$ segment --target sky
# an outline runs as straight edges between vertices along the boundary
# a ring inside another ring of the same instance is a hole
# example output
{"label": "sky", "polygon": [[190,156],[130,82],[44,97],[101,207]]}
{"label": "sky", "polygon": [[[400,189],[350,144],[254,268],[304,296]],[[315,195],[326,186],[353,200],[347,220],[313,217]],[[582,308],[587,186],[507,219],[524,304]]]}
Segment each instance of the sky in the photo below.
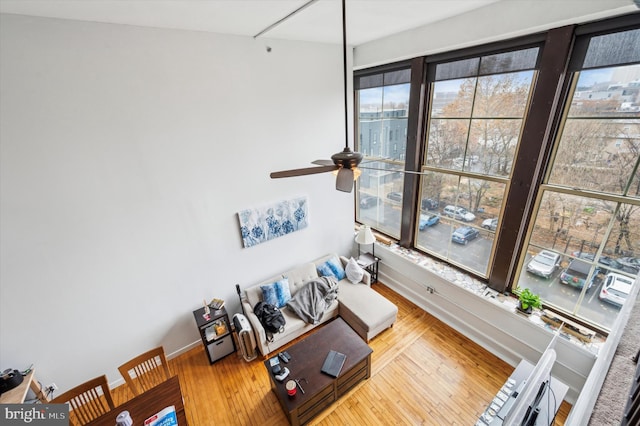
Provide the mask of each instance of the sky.
{"label": "sky", "polygon": [[578,85],[582,87],[588,87],[593,85],[597,83],[602,83],[611,81],[611,76],[612,74],[611,69],[595,69],[591,70],[586,70],[581,72],[579,81]]}
{"label": "sky", "polygon": [[360,97],[360,105],[375,104],[380,105],[384,102],[385,103],[391,102],[396,103],[402,103],[400,102],[408,103],[409,99],[410,84],[403,84],[384,87],[384,94],[382,87],[361,90],[359,91]]}
{"label": "sky", "polygon": [[[379,105],[386,104],[390,102],[408,104],[409,98],[410,83],[402,84],[359,90],[360,100],[360,105],[364,106],[369,105]],[[612,81],[613,68],[606,68],[602,69],[597,69],[585,70],[580,73],[579,87],[589,87],[599,83],[606,83]],[[441,81],[437,83],[437,92],[457,92],[463,79],[454,79],[456,80]],[[529,73],[532,71],[527,71],[523,73]]]}

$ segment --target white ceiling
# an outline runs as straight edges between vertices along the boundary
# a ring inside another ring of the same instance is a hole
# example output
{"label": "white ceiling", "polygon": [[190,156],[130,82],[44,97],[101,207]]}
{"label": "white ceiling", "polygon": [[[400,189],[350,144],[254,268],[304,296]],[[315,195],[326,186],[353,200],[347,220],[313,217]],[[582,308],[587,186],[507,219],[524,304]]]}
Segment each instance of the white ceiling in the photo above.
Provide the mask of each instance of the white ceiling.
{"label": "white ceiling", "polygon": [[[201,31],[247,36],[253,36],[305,4],[309,0],[0,0],[0,13],[7,13],[108,23]],[[347,0],[347,43],[354,46],[471,11],[502,0]],[[338,43],[342,42],[341,9],[341,0],[319,0],[261,37],[319,42]]]}

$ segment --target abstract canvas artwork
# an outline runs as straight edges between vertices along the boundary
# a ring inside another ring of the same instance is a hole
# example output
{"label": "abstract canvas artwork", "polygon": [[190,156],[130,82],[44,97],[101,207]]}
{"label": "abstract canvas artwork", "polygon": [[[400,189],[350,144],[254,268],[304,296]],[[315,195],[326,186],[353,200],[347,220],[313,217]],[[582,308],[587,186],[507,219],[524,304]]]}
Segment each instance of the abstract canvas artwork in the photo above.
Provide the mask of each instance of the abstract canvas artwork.
{"label": "abstract canvas artwork", "polygon": [[302,229],[306,228],[308,224],[308,206],[307,197],[302,196],[294,199],[279,202],[265,207],[242,210],[238,214],[240,229],[244,247],[250,247],[275,238],[283,236]]}

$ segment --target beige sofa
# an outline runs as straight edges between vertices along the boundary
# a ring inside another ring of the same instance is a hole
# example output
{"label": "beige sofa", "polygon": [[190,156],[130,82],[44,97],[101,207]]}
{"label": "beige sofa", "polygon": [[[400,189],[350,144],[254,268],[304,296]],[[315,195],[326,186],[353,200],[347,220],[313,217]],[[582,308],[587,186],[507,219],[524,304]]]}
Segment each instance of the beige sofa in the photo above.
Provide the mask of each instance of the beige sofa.
{"label": "beige sofa", "polygon": [[274,333],[272,342],[268,341],[266,331],[253,311],[253,307],[263,299],[261,286],[269,284],[287,278],[292,298],[299,289],[310,280],[319,277],[317,267],[321,265],[334,256],[339,258],[344,268],[348,261],[346,257],[329,254],[312,262],[306,263],[288,271],[282,273],[244,290],[241,295],[244,312],[251,324],[256,338],[258,349],[263,356],[267,355],[320,325],[340,315],[366,342],[385,329],[392,326],[397,316],[397,307],[381,295],[371,288],[371,276],[366,270],[360,283],[354,284],[345,278],[338,282],[338,299],[333,301],[317,324],[308,324],[287,307],[281,309],[286,321],[283,333]]}

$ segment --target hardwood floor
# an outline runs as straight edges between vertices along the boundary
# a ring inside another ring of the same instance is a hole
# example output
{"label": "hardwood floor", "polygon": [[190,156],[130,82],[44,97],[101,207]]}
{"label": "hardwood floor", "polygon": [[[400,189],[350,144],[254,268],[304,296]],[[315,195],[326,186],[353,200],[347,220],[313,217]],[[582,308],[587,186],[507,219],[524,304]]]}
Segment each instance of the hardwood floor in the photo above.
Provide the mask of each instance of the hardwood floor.
{"label": "hardwood floor", "polygon": [[[474,425],[477,419],[512,372],[513,368],[382,284],[376,284],[372,287],[397,305],[399,310],[396,324],[373,339],[369,344],[372,350],[372,378],[354,388],[351,392],[311,421],[311,425],[373,425],[377,424],[434,425]],[[172,372],[179,375],[185,403],[187,418],[191,426],[222,425],[284,425],[288,423],[276,398],[270,389],[269,379],[261,357],[247,364],[238,352],[210,365],[203,347],[199,346],[169,361]],[[119,404],[132,396],[125,385],[113,390],[115,403]],[[556,418],[556,425],[563,425],[571,407],[564,401]]]}

